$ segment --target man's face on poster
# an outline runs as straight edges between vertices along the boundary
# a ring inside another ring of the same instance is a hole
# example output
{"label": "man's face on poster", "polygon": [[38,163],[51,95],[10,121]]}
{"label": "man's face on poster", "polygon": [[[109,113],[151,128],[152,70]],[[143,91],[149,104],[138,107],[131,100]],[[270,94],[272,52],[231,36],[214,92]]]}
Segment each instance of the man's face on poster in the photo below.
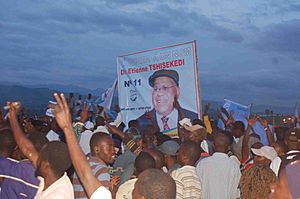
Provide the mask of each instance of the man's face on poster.
{"label": "man's face on poster", "polygon": [[156,111],[160,114],[164,116],[166,116],[172,112],[174,105],[174,100],[179,98],[178,97],[180,92],[178,87],[173,79],[168,77],[162,76],[163,77],[159,77],[155,78],[152,93],[152,102]]}

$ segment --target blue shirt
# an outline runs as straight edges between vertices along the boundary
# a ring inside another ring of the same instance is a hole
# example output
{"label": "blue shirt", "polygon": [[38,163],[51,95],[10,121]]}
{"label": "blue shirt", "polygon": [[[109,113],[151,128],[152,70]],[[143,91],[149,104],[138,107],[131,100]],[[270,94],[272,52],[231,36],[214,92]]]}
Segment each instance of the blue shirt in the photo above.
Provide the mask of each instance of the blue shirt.
{"label": "blue shirt", "polygon": [[2,157],[0,155],[0,175],[3,179],[1,187],[1,193],[0,198],[3,199],[10,198],[8,199],[30,198],[34,198],[38,189],[39,185],[39,181],[35,175],[35,168],[29,160],[17,161],[13,159]]}

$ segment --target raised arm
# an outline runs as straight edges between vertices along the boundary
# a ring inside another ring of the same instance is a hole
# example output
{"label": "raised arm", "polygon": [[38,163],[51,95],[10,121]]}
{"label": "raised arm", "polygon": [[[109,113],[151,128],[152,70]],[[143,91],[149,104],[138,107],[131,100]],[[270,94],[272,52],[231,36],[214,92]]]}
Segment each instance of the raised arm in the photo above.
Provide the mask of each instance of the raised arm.
{"label": "raised arm", "polygon": [[95,191],[101,186],[100,182],[97,179],[93,174],[91,169],[86,158],[79,145],[75,134],[73,130],[71,116],[69,107],[65,98],[64,93],[59,95],[55,92],[54,96],[58,104],[55,108],[55,114],[57,122],[64,133],[66,138],[67,144],[72,161],[75,169],[82,183],[89,198],[90,198]]}
{"label": "raised arm", "polygon": [[33,164],[36,168],[36,165],[38,157],[38,153],[35,148],[33,144],[31,142],[25,135],[19,124],[17,117],[19,111],[21,106],[20,102],[7,102],[7,106],[9,106],[9,115],[8,113],[9,120],[13,134],[17,144],[21,151]]}
{"label": "raised arm", "polygon": [[212,128],[208,113],[210,106],[211,105],[209,101],[205,106],[204,114],[203,117],[204,123],[206,127],[207,132],[211,134],[212,132]]}
{"label": "raised arm", "polygon": [[249,158],[249,154],[250,150],[248,145],[250,136],[250,132],[253,125],[254,124],[255,124],[257,119],[256,116],[254,118],[249,120],[248,123],[247,130],[246,128],[246,133],[243,139],[242,144],[242,160],[244,161],[248,159]]}
{"label": "raised arm", "polygon": [[268,121],[262,118],[259,118],[259,122],[264,126],[266,133],[269,145],[270,147],[274,142],[274,138],[269,127],[268,122]]}

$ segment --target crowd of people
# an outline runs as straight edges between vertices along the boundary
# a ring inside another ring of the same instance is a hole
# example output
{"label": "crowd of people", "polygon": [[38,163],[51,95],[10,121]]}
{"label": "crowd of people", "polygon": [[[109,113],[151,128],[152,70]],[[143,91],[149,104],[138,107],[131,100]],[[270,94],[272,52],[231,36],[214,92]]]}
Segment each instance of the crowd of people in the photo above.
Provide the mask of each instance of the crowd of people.
{"label": "crowd of people", "polygon": [[[72,93],[68,98],[63,94],[54,93],[55,102],[48,105],[52,112],[38,118],[31,118],[22,112],[21,102],[7,102],[8,114],[7,118],[0,116],[0,199],[30,198],[45,199],[81,199],[85,198],[100,199],[211,199],[293,199],[300,198],[300,129],[295,127],[300,121],[300,117],[295,119],[294,125],[273,130],[269,128],[268,121],[256,115],[249,118],[247,127],[243,122],[234,120],[233,115],[222,108],[218,113],[215,119],[209,115],[210,104],[206,104],[203,116],[199,119],[186,118],[178,105],[177,110],[183,115],[177,125],[177,136],[169,137],[159,130],[167,125],[162,123],[161,128],[155,123],[143,123],[140,119],[132,120],[126,125],[122,120],[119,107],[115,107],[115,117],[110,114],[102,106],[94,106],[90,94],[85,102],[80,99],[75,100]],[[268,145],[263,145],[258,134],[251,127],[257,122],[261,123],[265,128]],[[225,130],[218,128],[218,120],[223,122]],[[152,120],[153,114],[145,114],[145,118]]]}

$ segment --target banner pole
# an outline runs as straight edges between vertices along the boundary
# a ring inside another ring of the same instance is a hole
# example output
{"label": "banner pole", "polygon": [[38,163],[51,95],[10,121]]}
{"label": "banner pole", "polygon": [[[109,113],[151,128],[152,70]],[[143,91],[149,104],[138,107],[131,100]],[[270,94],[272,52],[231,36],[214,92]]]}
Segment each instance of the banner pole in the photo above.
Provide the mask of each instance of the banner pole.
{"label": "banner pole", "polygon": [[196,83],[195,81],[196,86],[197,102],[198,116],[200,119],[204,119],[202,117],[202,98],[200,92],[200,83],[198,69],[198,62],[197,49],[196,40],[193,41],[194,53],[194,61],[195,65],[194,63],[195,71],[195,77]]}

